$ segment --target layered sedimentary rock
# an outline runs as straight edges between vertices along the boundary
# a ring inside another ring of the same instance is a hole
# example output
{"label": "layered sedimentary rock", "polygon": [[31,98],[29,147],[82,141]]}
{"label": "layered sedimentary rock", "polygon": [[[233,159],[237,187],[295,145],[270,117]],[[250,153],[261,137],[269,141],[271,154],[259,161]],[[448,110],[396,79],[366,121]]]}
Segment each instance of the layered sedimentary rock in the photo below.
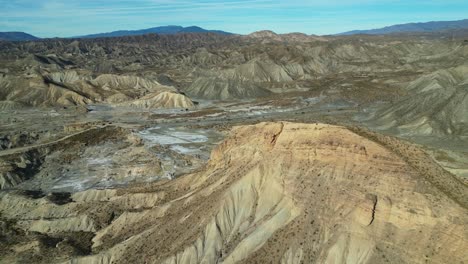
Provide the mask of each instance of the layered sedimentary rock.
{"label": "layered sedimentary rock", "polygon": [[[467,187],[437,165],[416,146],[392,138],[361,130],[322,124],[303,124],[279,122],[236,127],[231,136],[214,150],[206,167],[198,172],[175,179],[127,189],[105,190],[91,190],[74,194],[67,199],[49,195],[44,197],[32,194],[2,193],[0,207],[4,234],[14,232],[2,253],[7,262],[41,253],[37,261],[69,261],[73,263],[205,263],[412,263],[458,263],[466,261],[468,244]],[[75,255],[79,244],[87,250],[84,257]],[[44,237],[54,238],[52,247],[43,244]]]}

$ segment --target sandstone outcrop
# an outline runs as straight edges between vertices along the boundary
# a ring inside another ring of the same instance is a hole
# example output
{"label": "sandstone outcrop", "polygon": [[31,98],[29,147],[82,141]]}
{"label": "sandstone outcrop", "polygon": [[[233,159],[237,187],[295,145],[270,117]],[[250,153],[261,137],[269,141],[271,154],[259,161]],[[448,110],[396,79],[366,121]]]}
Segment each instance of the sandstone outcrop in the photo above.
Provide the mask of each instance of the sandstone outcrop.
{"label": "sandstone outcrop", "polygon": [[[2,193],[0,207],[1,219],[8,222],[3,232],[17,232],[6,247],[17,251],[1,251],[6,261],[15,261],[15,255],[24,256],[36,254],[26,244],[35,241],[41,242],[34,234],[57,238],[57,248],[45,248],[51,259],[76,263],[302,263],[458,263],[466,261],[468,244],[467,187],[437,165],[415,146],[389,137],[333,125],[278,122],[236,127],[231,136],[213,151],[209,163],[201,171],[171,180],[124,189],[108,190],[91,190],[71,195],[69,200],[59,205],[52,197],[36,197],[32,194]],[[81,257],[67,251],[59,251],[62,245],[72,246],[74,241],[66,237],[80,232],[93,234],[88,255]],[[20,240],[22,236],[32,238],[28,241]],[[431,178],[435,171],[438,178]]]}

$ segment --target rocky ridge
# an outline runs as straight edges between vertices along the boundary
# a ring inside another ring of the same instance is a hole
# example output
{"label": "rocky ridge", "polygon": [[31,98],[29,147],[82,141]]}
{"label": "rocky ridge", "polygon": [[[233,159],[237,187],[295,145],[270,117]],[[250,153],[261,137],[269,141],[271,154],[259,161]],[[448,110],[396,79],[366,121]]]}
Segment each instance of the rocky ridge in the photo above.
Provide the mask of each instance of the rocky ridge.
{"label": "rocky ridge", "polygon": [[[456,263],[465,261],[468,257],[463,249],[467,247],[467,187],[443,170],[437,173],[441,182],[450,182],[444,190],[425,175],[441,168],[412,145],[398,140],[355,129],[322,124],[306,124],[278,122],[236,127],[231,136],[214,150],[206,167],[200,171],[176,179],[128,189],[106,190],[91,190],[74,194],[67,200],[14,193],[2,193],[0,210],[5,232],[28,233],[29,240],[16,240],[14,235],[3,251],[7,261],[30,256],[39,248],[50,251],[55,261],[73,258],[72,263],[142,263],[146,262],[169,263],[236,263],[276,262],[287,263],[314,262],[319,263],[374,263],[397,262],[421,263],[429,259],[434,263]],[[90,256],[80,257],[74,255],[78,244],[75,239],[66,238],[68,234],[93,234],[88,243]],[[49,248],[40,241],[43,236],[54,238],[57,245]]]}

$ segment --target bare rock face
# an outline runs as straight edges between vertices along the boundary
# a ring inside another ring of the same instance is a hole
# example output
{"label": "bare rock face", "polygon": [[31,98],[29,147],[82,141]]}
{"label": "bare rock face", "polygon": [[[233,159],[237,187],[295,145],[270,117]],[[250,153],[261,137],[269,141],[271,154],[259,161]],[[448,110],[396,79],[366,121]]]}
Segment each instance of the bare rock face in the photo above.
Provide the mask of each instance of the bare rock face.
{"label": "bare rock face", "polygon": [[54,75],[49,75],[43,76],[36,73],[32,73],[25,76],[10,76],[0,77],[0,86],[1,90],[0,97],[0,106],[4,109],[14,109],[21,108],[25,106],[60,106],[83,105],[89,104],[93,101],[90,97],[88,91],[82,89],[77,87],[73,87],[57,81],[71,80],[69,74],[63,74],[62,76]]}
{"label": "bare rock face", "polygon": [[468,135],[468,115],[466,114],[468,109],[468,65],[462,65],[457,67],[436,71],[430,74],[425,75],[411,82],[406,88],[410,94],[395,103],[382,109],[376,113],[376,121],[382,128],[396,128],[404,134],[437,135]]}
{"label": "bare rock face", "polygon": [[[272,92],[264,87],[266,83],[282,84],[293,81],[290,75],[296,76],[299,71],[303,75],[303,71],[299,70],[293,65],[283,67],[271,61],[263,61],[255,59],[231,69],[220,71],[214,74],[210,72],[197,73],[203,76],[196,78],[186,90],[189,95],[197,98],[225,100],[240,99],[248,99],[262,97],[272,94]],[[196,70],[194,75],[197,75]]]}
{"label": "bare rock face", "polygon": [[245,64],[238,66],[234,71],[227,74],[228,75],[232,74],[233,78],[238,78],[244,80],[251,80],[255,82],[287,82],[292,81],[292,79],[283,68],[276,64],[272,62],[266,62],[257,60],[253,60]]}
{"label": "bare rock face", "polygon": [[295,32],[297,33],[280,34],[276,34],[275,32],[268,30],[260,30],[262,31],[257,31],[245,36],[246,39],[260,39],[263,43],[280,42],[302,42],[323,41],[327,41],[326,38],[314,35],[308,35],[301,33]]}
{"label": "bare rock face", "polygon": [[168,91],[163,91],[165,92],[160,92],[152,93],[133,101],[120,104],[123,106],[128,106],[136,108],[146,109],[157,108],[193,108],[195,105],[188,97],[182,94],[177,93]]}
{"label": "bare rock face", "polygon": [[64,106],[85,105],[102,102],[113,104],[120,103],[125,103],[142,108],[189,108],[194,105],[189,98],[184,95],[178,93],[174,87],[163,85],[155,81],[136,76],[128,75],[103,74],[93,79],[88,73],[80,73],[71,70],[48,73],[35,73],[25,77],[12,76],[0,77],[0,110],[6,110],[17,109],[26,106]]}
{"label": "bare rock face", "polygon": [[271,41],[275,41],[277,42],[282,41],[282,40],[281,36],[272,31],[268,30],[260,30],[262,31],[257,31],[250,34],[245,37],[249,39],[254,39],[258,40],[259,39],[267,43]]}
{"label": "bare rock face", "polygon": [[173,87],[161,85],[158,82],[135,76],[123,76],[108,74],[103,74],[94,79],[94,83],[95,83],[102,87],[102,89],[111,91],[118,90],[132,90],[135,92],[140,92],[144,91],[149,92],[154,92],[163,90],[172,91],[176,91]]}
{"label": "bare rock face", "polygon": [[255,98],[272,94],[269,90],[262,88],[253,82],[244,80],[237,78],[202,77],[196,79],[186,91],[190,95],[196,98],[212,99],[219,100],[227,100],[235,98],[238,99],[244,99]]}
{"label": "bare rock face", "polygon": [[[212,153],[210,161],[203,170],[168,181],[122,190],[92,190],[74,194],[69,198],[73,201],[59,206],[46,197],[40,198],[11,193],[2,193],[0,211],[2,219],[15,223],[10,227],[18,233],[32,231],[48,236],[59,237],[65,233],[82,232],[93,233],[90,256],[80,257],[65,252],[51,251],[50,260],[69,260],[73,263],[335,263],[461,263],[468,259],[468,244],[467,187],[443,170],[414,146],[389,137],[350,130],[343,127],[321,124],[302,124],[278,122],[238,127],[233,130],[231,137],[219,145]],[[13,261],[16,255],[33,253],[7,253],[5,259]],[[17,248],[22,245],[10,243],[7,248]]]}

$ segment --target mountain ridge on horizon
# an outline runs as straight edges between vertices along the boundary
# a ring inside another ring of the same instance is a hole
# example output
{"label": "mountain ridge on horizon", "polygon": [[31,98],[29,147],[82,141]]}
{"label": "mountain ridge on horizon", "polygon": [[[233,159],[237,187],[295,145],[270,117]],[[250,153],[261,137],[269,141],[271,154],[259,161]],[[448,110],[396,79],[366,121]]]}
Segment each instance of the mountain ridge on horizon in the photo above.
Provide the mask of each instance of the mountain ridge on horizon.
{"label": "mountain ridge on horizon", "polygon": [[379,35],[399,33],[420,32],[425,32],[427,33],[432,32],[463,29],[468,29],[468,19],[461,19],[463,20],[441,21],[415,22],[409,23],[396,24],[379,28],[370,29],[366,30],[353,30],[340,33],[333,35],[353,35],[360,34]]}
{"label": "mountain ridge on horizon", "polygon": [[[417,32],[422,33],[433,33],[453,30],[468,29],[468,19],[461,19],[463,20],[441,21],[417,22],[413,23],[397,24],[384,27],[366,30],[353,30],[335,34],[331,34],[327,36],[341,36],[362,34],[377,35]],[[251,35],[258,32],[270,32],[277,34],[270,30],[261,30],[253,32],[249,34],[239,34],[218,30],[209,30],[196,26],[190,26],[186,27],[175,25],[169,25],[137,30],[120,30],[109,32],[91,34],[64,38],[75,38],[82,39],[103,38],[114,37],[133,36],[149,34],[166,34],[189,33],[214,33],[224,35]],[[25,32],[16,31],[14,32],[0,32],[0,40],[9,41],[32,41],[48,38],[40,38]],[[305,34],[306,33],[298,32],[297,33]]]}
{"label": "mountain ridge on horizon", "polygon": [[233,33],[228,32],[220,30],[209,30],[196,26],[190,26],[186,27],[175,25],[168,25],[166,26],[161,26],[144,29],[136,30],[119,30],[110,32],[91,34],[72,37],[75,38],[92,38],[111,37],[132,36],[139,35],[143,35],[152,33],[159,34],[166,34],[189,33],[214,33],[226,35],[232,35]]}
{"label": "mountain ridge on horizon", "polygon": [[9,32],[0,32],[0,42],[1,40],[14,41],[24,41],[37,40],[41,38],[39,38],[30,34],[23,32],[16,31],[13,31]]}

